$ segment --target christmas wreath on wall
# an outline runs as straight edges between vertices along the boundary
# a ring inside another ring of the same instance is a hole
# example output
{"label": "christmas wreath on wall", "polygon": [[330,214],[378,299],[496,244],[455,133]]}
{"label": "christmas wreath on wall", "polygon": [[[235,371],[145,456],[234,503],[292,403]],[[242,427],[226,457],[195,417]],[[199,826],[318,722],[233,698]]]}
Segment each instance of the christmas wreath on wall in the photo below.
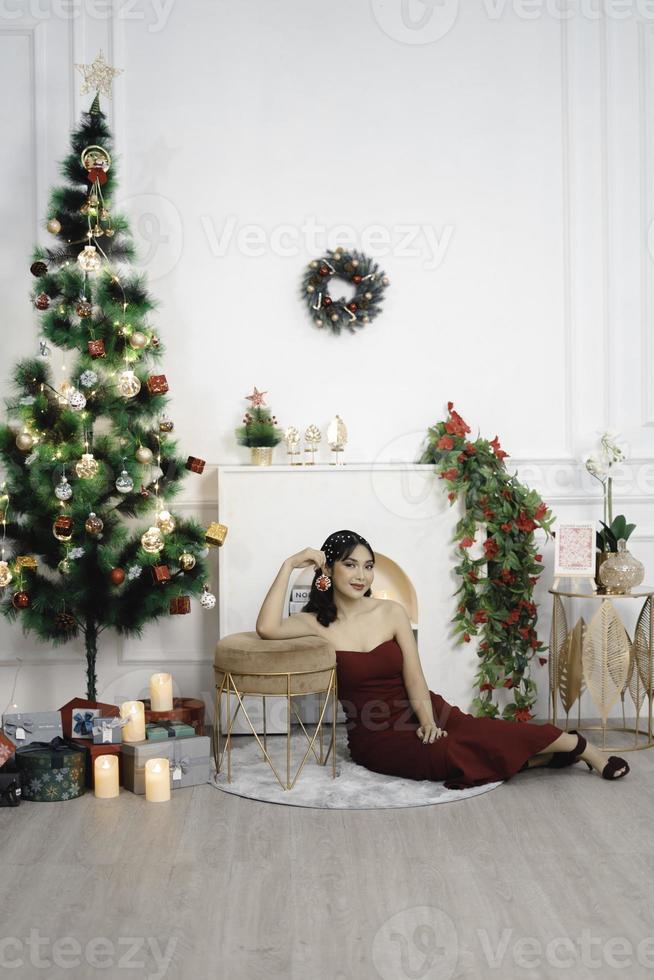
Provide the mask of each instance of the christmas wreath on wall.
{"label": "christmas wreath on wall", "polygon": [[[540,643],[536,631],[537,607],[533,600],[534,588],[542,571],[542,558],[534,540],[534,529],[541,528],[548,537],[554,516],[536,492],[529,489],[507,471],[504,460],[508,454],[501,448],[498,438],[469,440],[470,428],[449,402],[448,418],[428,429],[428,444],[419,462],[436,464],[440,477],[448,489],[448,499],[452,505],[461,493],[465,510],[455,529],[454,538],[457,543],[457,564],[455,570],[461,581],[454,628],[461,642],[470,642],[472,636],[480,635],[478,671],[475,680],[480,692],[472,702],[477,716],[496,717],[501,709],[493,700],[495,690],[509,689],[513,698],[502,710],[502,718],[515,721],[529,721],[536,698],[536,684],[530,676],[531,661],[537,656],[541,666],[547,663],[547,647]],[[479,524],[484,525],[486,533],[482,557],[473,558],[474,537]]]}
{"label": "christmas wreath on wall", "polygon": [[[333,251],[328,250],[326,256],[311,261],[304,274],[302,284],[302,295],[315,325],[320,328],[329,327],[336,335],[345,327],[353,333],[370,323],[380,312],[385,290],[390,280],[372,259],[357,251],[338,248]],[[346,296],[335,297],[330,294],[329,284],[340,279],[351,284],[355,291],[349,300]]]}

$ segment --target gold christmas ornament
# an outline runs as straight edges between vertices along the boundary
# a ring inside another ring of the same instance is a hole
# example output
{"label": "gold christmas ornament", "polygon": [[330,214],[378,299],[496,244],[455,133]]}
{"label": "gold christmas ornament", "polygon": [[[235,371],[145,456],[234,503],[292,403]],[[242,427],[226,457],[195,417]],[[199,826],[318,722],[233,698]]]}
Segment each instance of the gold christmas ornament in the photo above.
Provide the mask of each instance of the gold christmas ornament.
{"label": "gold christmas ornament", "polygon": [[62,559],[58,564],[58,569],[61,574],[68,574],[70,571],[70,563],[68,559]]}
{"label": "gold christmas ornament", "polygon": [[53,234],[58,234],[61,230],[61,224],[57,218],[50,218],[47,223],[47,229]]}
{"label": "gold christmas ornament", "polygon": [[79,461],[75,465],[75,470],[76,474],[79,478],[86,479],[94,477],[98,473],[99,467],[99,463],[94,457],[92,453],[84,453]]}
{"label": "gold christmas ornament", "polygon": [[148,447],[140,445],[135,452],[135,457],[138,462],[144,465],[150,464],[153,459],[153,453]]}
{"label": "gold christmas ornament", "polygon": [[25,430],[23,432],[19,433],[15,440],[17,448],[22,451],[25,452],[29,451],[34,446],[35,440],[31,433]]}
{"label": "gold christmas ornament", "polygon": [[0,563],[0,587],[4,588],[12,581],[13,577],[11,570],[7,561],[2,560]]}
{"label": "gold christmas ornament", "polygon": [[185,552],[180,555],[179,559],[179,563],[180,567],[183,571],[191,571],[195,567],[196,563],[196,559],[194,555],[187,552]]}
{"label": "gold christmas ornament", "polygon": [[134,331],[129,338],[129,346],[137,350],[143,349],[148,346],[149,339],[147,335],[141,331]]}
{"label": "gold christmas ornament", "polygon": [[77,262],[84,271],[89,272],[97,272],[101,266],[101,258],[97,251],[95,246],[91,245],[87,245],[78,255]]}
{"label": "gold christmas ornament", "polygon": [[220,546],[224,543],[228,530],[227,526],[218,522],[214,522],[209,525],[205,534],[205,539],[208,544]]}
{"label": "gold christmas ornament", "polygon": [[141,536],[141,545],[146,552],[152,554],[158,554],[163,548],[165,543],[163,535],[160,529],[156,526],[152,526]]}
{"label": "gold christmas ornament", "polygon": [[170,534],[175,530],[176,523],[169,511],[164,509],[159,512],[156,517],[156,526],[160,529],[163,534]]}
{"label": "gold christmas ornament", "polygon": [[36,556],[30,555],[21,555],[23,556],[18,556],[15,560],[17,567],[21,569],[36,569],[38,564]]}
{"label": "gold christmas ornament", "polygon": [[132,370],[127,369],[119,374],[117,380],[117,387],[120,394],[126,398],[131,398],[136,396],[139,392],[141,388],[141,382]]}
{"label": "gold christmas ornament", "polygon": [[85,527],[87,533],[94,535],[100,534],[104,526],[103,521],[94,512],[90,512],[86,520]]}
{"label": "gold christmas ornament", "polygon": [[71,540],[72,535],[73,525],[73,521],[71,517],[66,515],[61,515],[53,522],[53,535],[57,540],[66,542]]}

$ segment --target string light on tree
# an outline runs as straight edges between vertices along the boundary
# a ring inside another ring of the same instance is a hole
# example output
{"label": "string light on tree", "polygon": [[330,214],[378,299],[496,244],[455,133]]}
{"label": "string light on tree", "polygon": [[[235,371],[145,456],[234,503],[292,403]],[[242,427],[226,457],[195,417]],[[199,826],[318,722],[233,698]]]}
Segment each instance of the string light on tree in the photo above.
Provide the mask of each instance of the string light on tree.
{"label": "string light on tree", "polygon": [[0,496],[0,512],[2,519],[2,537],[0,545],[0,587],[4,588],[12,581],[13,575],[8,563],[5,558],[6,525],[9,506],[9,497],[6,491],[6,484],[3,483]]}

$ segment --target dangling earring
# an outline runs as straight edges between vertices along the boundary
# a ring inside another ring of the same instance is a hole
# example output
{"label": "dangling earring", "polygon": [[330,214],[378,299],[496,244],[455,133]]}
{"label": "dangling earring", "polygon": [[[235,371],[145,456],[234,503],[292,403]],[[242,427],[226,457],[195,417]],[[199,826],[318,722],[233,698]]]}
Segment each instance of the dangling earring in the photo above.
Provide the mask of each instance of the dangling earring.
{"label": "dangling earring", "polygon": [[332,584],[329,576],[324,573],[318,577],[315,583],[316,587],[319,591],[325,592],[329,590]]}

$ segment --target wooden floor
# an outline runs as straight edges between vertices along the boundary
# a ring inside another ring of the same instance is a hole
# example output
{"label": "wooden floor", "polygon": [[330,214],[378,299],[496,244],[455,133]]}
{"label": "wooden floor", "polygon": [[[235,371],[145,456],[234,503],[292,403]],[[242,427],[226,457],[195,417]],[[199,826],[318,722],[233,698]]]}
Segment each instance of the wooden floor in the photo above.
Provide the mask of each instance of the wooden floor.
{"label": "wooden floor", "polygon": [[447,980],[451,978],[565,978],[654,977],[654,749],[627,753],[632,771],[625,779],[610,784],[581,764],[559,772],[541,769],[519,774],[496,790],[467,801],[413,809],[366,811],[317,810],[260,803],[225,794],[208,785],[175,792],[170,804],[154,805],[124,790],[115,801],[96,801],[91,794],[70,802],[47,804],[22,803],[17,809],[0,809],[0,976],[19,978],[166,977],[170,980],[379,980]]}

